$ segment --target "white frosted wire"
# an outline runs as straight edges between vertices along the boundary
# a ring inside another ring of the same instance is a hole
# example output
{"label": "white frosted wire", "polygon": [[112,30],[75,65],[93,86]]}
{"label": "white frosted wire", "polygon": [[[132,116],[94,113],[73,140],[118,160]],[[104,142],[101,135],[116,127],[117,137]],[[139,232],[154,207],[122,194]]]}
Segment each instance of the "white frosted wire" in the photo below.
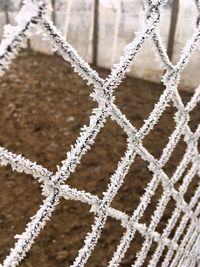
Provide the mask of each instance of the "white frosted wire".
{"label": "white frosted wire", "polygon": [[[152,242],[156,242],[157,246],[148,263],[149,267],[157,266],[166,247],[167,252],[162,262],[162,266],[182,266],[187,267],[194,266],[198,263],[200,252],[199,246],[200,238],[200,224],[199,220],[200,210],[200,185],[196,190],[190,202],[185,202],[184,195],[194,178],[200,175],[200,157],[198,149],[198,143],[200,136],[200,123],[194,133],[189,127],[190,113],[200,101],[200,87],[198,87],[190,100],[185,106],[177,89],[181,73],[189,61],[194,50],[199,46],[200,34],[200,28],[198,20],[197,27],[181,54],[180,58],[176,65],[172,64],[168,57],[158,29],[163,5],[168,1],[164,0],[145,0],[145,20],[141,28],[131,43],[126,46],[118,64],[115,65],[106,79],[102,79],[65,39],[53,24],[49,16],[51,7],[48,0],[25,0],[22,8],[18,15],[16,26],[6,26],[3,40],[0,45],[0,71],[2,75],[8,67],[13,59],[17,54],[24,40],[31,35],[31,30],[36,24],[40,27],[52,46],[57,49],[66,61],[70,62],[75,71],[89,84],[94,85],[94,91],[91,95],[98,104],[97,108],[93,109],[88,125],[82,128],[79,136],[56,173],[52,173],[43,167],[21,156],[0,148],[0,165],[10,165],[13,171],[22,172],[31,175],[42,184],[43,193],[46,197],[43,203],[27,225],[25,230],[22,234],[15,237],[17,240],[14,247],[4,261],[1,267],[16,267],[24,258],[42,229],[50,218],[52,213],[62,197],[66,200],[70,199],[90,205],[95,217],[91,232],[87,234],[84,244],[73,263],[72,267],[80,267],[86,264],[97,243],[108,217],[119,220],[125,231],[113,256],[109,263],[110,267],[119,266],[137,231],[142,235],[144,241],[135,261],[132,266],[138,267],[143,265],[151,248]],[[159,57],[166,72],[162,80],[165,88],[158,101],[140,129],[138,131],[130,122],[115,103],[114,93],[134,62],[135,58],[143,44],[148,38],[152,38],[155,48],[155,52]],[[119,125],[127,135],[127,148],[123,156],[118,163],[117,169],[110,178],[110,181],[102,199],[85,191],[80,191],[67,185],[67,180],[76,169],[82,157],[92,146],[98,133],[103,127],[109,117]],[[122,185],[127,174],[137,155],[147,162],[149,170],[153,173],[153,177],[147,186],[138,206],[130,216],[119,210],[110,207],[113,199]],[[165,110],[172,103],[177,110],[174,119],[176,126],[158,160],[143,146],[143,140],[154,128]],[[181,138],[184,138],[187,148],[172,177],[168,177],[163,168],[167,163]],[[159,185],[162,185],[163,193],[159,200],[156,208],[153,212],[149,225],[139,223]],[[156,229],[171,198],[175,202],[175,207],[162,233],[158,233]],[[170,239],[170,235],[179,219],[180,221],[173,238]],[[119,24],[119,14],[118,12],[115,28],[115,40]],[[183,176],[183,181],[179,189],[175,189],[175,185]],[[72,1],[69,0],[68,9],[70,14]],[[68,29],[69,21],[69,13],[65,26]],[[196,1],[197,7],[200,7],[200,1]],[[114,55],[116,48],[116,39],[114,43]],[[185,230],[185,234],[180,242],[180,239]],[[191,168],[187,169],[191,162]]]}

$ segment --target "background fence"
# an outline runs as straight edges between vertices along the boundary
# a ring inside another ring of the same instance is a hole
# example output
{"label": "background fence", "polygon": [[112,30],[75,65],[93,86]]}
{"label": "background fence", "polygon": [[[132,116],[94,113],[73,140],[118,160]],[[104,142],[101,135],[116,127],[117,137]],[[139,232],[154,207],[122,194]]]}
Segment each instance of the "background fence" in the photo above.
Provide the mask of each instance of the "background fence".
{"label": "background fence", "polygon": [[[65,37],[78,51],[88,63],[93,61],[96,56],[96,62],[98,66],[109,68],[115,63],[121,54],[125,45],[131,41],[136,31],[140,30],[142,25],[144,10],[142,1],[138,0],[78,0],[74,1],[70,0],[51,0],[54,7],[54,13],[53,18],[56,25],[62,32]],[[163,40],[166,47],[168,47],[168,52],[174,64],[179,58],[180,53],[186,42],[191,36],[194,25],[195,27],[193,18],[198,14],[195,6],[194,1],[182,0],[170,0],[166,6],[162,17],[162,21],[160,27]],[[149,40],[141,50],[131,71],[130,74],[134,76],[152,81],[159,82],[162,75],[162,68],[157,61],[156,63],[151,50],[152,44]],[[193,56],[192,62],[186,69],[183,74],[180,87],[186,90],[192,90],[199,84],[198,75],[198,64],[200,57],[197,51]],[[1,37],[4,23],[12,23],[17,12],[21,5],[22,0],[0,0],[0,33]],[[41,36],[31,38],[29,45],[32,50],[48,53],[52,53],[47,42],[41,42]],[[97,53],[93,57],[93,51]],[[95,11],[95,2],[97,6]]]}

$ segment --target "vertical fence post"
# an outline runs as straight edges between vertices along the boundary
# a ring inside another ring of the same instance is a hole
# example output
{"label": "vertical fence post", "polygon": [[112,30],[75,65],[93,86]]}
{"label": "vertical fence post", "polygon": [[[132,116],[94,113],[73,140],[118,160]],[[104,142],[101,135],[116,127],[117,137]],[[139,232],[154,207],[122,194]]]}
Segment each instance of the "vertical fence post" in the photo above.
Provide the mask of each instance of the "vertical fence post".
{"label": "vertical fence post", "polygon": [[[30,53],[31,49],[31,42],[29,38],[27,40],[27,49]],[[22,8],[23,4],[23,0],[21,0],[20,3],[20,8]]]}
{"label": "vertical fence post", "polygon": [[57,0],[51,0],[52,10],[52,18],[54,25],[55,23],[56,18],[55,9],[55,1]]}
{"label": "vertical fence post", "polygon": [[99,0],[94,0],[94,18],[93,25],[94,23],[93,32],[93,59],[92,61],[94,65],[97,65],[98,53],[98,40],[99,24]]}
{"label": "vertical fence post", "polygon": [[9,24],[9,15],[8,11],[9,7],[8,9],[8,4],[5,4],[5,16],[6,24]]}
{"label": "vertical fence post", "polygon": [[170,26],[169,39],[168,44],[167,53],[170,59],[171,60],[172,60],[174,44],[174,40],[175,36],[177,22],[179,10],[179,0],[173,0],[172,9],[172,13]]}
{"label": "vertical fence post", "polygon": [[117,49],[117,45],[119,30],[121,16],[122,10],[122,1],[120,0],[118,0],[116,9],[115,22],[114,30],[113,47],[111,59],[111,64],[112,66],[115,62],[116,53]]}
{"label": "vertical fence post", "polygon": [[73,0],[72,2],[72,0],[68,0],[67,3],[67,8],[65,18],[63,33],[65,39],[67,40],[69,29],[70,19],[70,15],[72,7]]}

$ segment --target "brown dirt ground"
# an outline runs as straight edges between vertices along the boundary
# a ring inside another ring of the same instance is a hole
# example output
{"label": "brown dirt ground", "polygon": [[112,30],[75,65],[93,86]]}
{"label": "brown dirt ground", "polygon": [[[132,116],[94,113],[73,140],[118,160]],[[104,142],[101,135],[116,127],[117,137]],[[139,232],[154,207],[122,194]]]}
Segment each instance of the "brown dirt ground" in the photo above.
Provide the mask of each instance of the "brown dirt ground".
{"label": "brown dirt ground", "polygon": [[[66,152],[70,150],[70,145],[74,143],[83,125],[88,123],[92,108],[96,106],[89,96],[92,90],[61,58],[57,56],[52,57],[38,54],[23,54],[16,61],[8,73],[0,79],[0,123],[1,127],[0,140],[0,145],[16,153],[21,153],[26,157],[54,171],[61,161],[66,158]],[[51,219],[39,236],[21,266],[27,267],[36,266],[67,266],[72,263],[77,254],[78,249],[82,246],[85,235],[90,231],[94,216],[89,210],[89,206],[81,203],[62,199]],[[13,173],[9,167],[0,167],[0,263],[9,252],[9,250],[14,244],[14,235],[22,232],[30,217],[34,215],[43,199],[39,185],[28,175]],[[126,149],[126,135],[117,124],[109,120],[99,134],[93,147],[83,158],[76,171],[68,181],[71,186],[88,191],[101,197],[107,186],[110,176],[116,168],[118,161]],[[139,129],[163,91],[164,86],[127,77],[116,93],[116,102],[132,123]],[[147,163],[138,156],[118,194],[113,201],[112,206],[130,214],[139,203],[139,199],[152,176],[147,167]],[[117,246],[124,230],[118,222],[109,218],[101,238],[95,250],[86,266],[106,266]],[[162,150],[168,141],[168,137],[174,128],[173,116],[176,110],[172,107],[168,107],[157,126],[144,141],[144,145],[156,158],[160,157]],[[186,147],[182,139],[165,167],[166,172],[171,176],[184,153]],[[141,246],[143,239],[138,232],[131,245],[121,266],[130,266],[135,258],[135,254]],[[141,221],[149,224],[151,214],[155,208],[163,187],[160,185],[155,196]],[[157,229],[161,233],[174,206],[175,201],[171,200]],[[200,120],[200,114],[197,108],[192,112],[190,126],[194,130]],[[197,176],[185,196],[186,202],[190,199],[198,182]],[[190,99],[191,94],[184,92],[180,92],[185,103]],[[105,70],[97,69],[103,77],[109,73]],[[155,248],[154,242],[151,251]],[[181,184],[177,183],[176,188]]]}

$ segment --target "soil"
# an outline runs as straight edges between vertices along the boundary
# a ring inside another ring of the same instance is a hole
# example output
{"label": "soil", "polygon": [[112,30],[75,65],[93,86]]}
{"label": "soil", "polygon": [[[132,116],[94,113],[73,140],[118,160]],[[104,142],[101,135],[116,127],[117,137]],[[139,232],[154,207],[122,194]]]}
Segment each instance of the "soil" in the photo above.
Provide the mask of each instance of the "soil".
{"label": "soil", "polygon": [[[80,129],[83,125],[88,124],[92,108],[97,106],[89,96],[92,90],[72,69],[60,56],[48,56],[40,54],[25,54],[19,56],[10,69],[0,80],[0,127],[0,145],[15,153],[19,153],[55,172],[57,168],[66,157],[66,153],[79,135]],[[53,214],[51,219],[42,231],[21,266],[26,267],[37,266],[44,267],[59,266],[69,266],[77,255],[78,249],[82,247],[85,235],[91,230],[91,224],[94,220],[94,214],[89,212],[90,208],[88,205],[73,201],[69,201],[62,199]],[[10,167],[0,167],[0,263],[8,254],[10,249],[15,244],[14,236],[23,232],[26,225],[42,203],[41,189],[37,182],[30,176],[13,172]],[[106,190],[110,175],[114,172],[119,160],[124,154],[126,147],[126,135],[115,122],[108,120],[104,127],[98,135],[95,143],[92,148],[83,158],[75,173],[71,176],[67,183],[71,186],[82,189],[102,197],[102,192]],[[134,125],[138,129],[147,118],[164,89],[162,85],[152,83],[132,78],[127,78],[116,91],[116,103]],[[152,175],[148,169],[147,164],[138,155],[122,186],[111,206],[131,214],[138,204],[141,196]],[[86,266],[107,266],[123,234],[124,230],[118,221],[109,218],[104,229],[99,242]],[[175,126],[173,116],[177,110],[170,105],[163,114],[158,124],[144,140],[144,146],[158,159]],[[165,168],[166,173],[171,177],[187,147],[182,139],[178,144]],[[137,252],[141,247],[143,238],[138,232],[120,266],[131,266]],[[163,191],[161,184],[140,222],[149,224],[151,216]],[[171,199],[161,221],[156,230],[161,233],[175,204]],[[200,121],[199,105],[191,114],[190,126],[194,131]],[[198,183],[198,179],[196,176],[184,197],[188,203]],[[185,104],[190,99],[191,93],[181,91],[181,95]],[[97,68],[103,78],[108,75],[109,71]],[[156,244],[153,242],[148,260]],[[181,181],[175,185],[180,186]]]}

